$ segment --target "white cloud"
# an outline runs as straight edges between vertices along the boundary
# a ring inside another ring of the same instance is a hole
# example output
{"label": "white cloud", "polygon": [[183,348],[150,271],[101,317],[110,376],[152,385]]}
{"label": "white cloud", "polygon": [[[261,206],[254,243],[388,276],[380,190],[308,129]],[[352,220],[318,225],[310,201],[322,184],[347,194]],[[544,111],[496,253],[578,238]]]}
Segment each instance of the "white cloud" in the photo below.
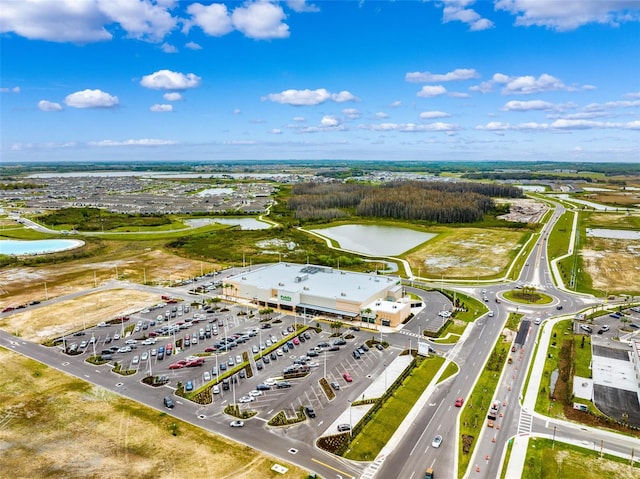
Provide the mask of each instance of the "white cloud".
{"label": "white cloud", "polygon": [[297,116],[295,117],[294,117],[291,119],[295,122],[306,122],[306,118],[305,117]]}
{"label": "white cloud", "polygon": [[274,128],[270,130],[267,132],[271,134],[275,134],[277,135],[282,134],[282,130],[281,130],[277,128]]}
{"label": "white cloud", "polygon": [[263,101],[269,101],[296,106],[304,106],[317,105],[325,102],[331,100],[339,103],[349,101],[354,101],[358,99],[348,91],[344,91],[337,93],[331,93],[325,89],[308,90],[310,89],[300,90],[289,89],[278,93],[272,93],[262,97]]}
{"label": "white cloud", "polygon": [[[119,23],[122,28],[127,32],[127,36],[138,39],[154,41],[158,41],[165,37],[177,25],[177,19],[172,16],[168,11],[167,6],[162,4],[162,2],[153,2],[149,0],[97,0],[97,4],[100,11],[107,15],[114,22]],[[69,2],[77,5],[79,2]]]}
{"label": "white cloud", "polygon": [[361,125],[362,130],[363,129],[374,131],[387,131],[410,132],[430,132],[435,131],[448,132],[457,131],[462,128],[458,125],[440,122],[438,122],[427,124],[403,123],[396,123],[386,122],[384,123],[365,125]]}
{"label": "white cloud", "polygon": [[191,16],[191,20],[184,26],[187,31],[191,25],[198,25],[207,35],[214,36],[222,36],[232,31],[233,27],[229,13],[226,6],[222,4],[216,3],[206,6],[199,3],[195,3],[187,6],[187,13]]}
{"label": "white cloud", "polygon": [[377,119],[385,119],[389,117],[389,116],[387,113],[383,112],[378,112],[374,114],[374,118]]}
{"label": "white cloud", "polygon": [[439,111],[424,111],[426,112],[421,112],[419,116],[420,116],[421,119],[434,119],[441,118],[450,117],[451,115],[445,112]]}
{"label": "white cloud", "polygon": [[304,0],[287,0],[286,2],[287,6],[296,12],[300,13],[309,12],[317,12],[321,10],[316,6],[308,3]]}
{"label": "white cloud", "polygon": [[447,95],[454,98],[468,98],[471,96],[467,93],[463,92],[448,92]]}
{"label": "white cloud", "polygon": [[640,92],[631,92],[624,95],[622,95],[626,98],[640,98]]}
{"label": "white cloud", "polygon": [[343,115],[344,115],[349,119],[354,120],[359,118],[361,114],[359,110],[354,108],[346,108],[341,111]]}
{"label": "white cloud", "polygon": [[172,112],[173,110],[173,105],[169,104],[155,104],[150,107],[150,111],[155,112]]}
{"label": "white cloud", "polygon": [[640,121],[633,121],[624,123],[595,121],[583,119],[568,119],[564,118],[556,120],[550,124],[533,122],[516,124],[497,122],[490,122],[485,125],[480,125],[476,126],[476,130],[495,131],[520,130],[559,130],[557,131],[570,130],[603,129],[624,129],[633,130],[640,129]]}
{"label": "white cloud", "polygon": [[397,108],[401,106],[402,106],[402,102],[398,100],[393,102],[389,105],[392,108]]}
{"label": "white cloud", "polygon": [[152,89],[165,90],[182,90],[199,87],[201,81],[200,77],[192,73],[184,74],[177,72],[169,71],[171,70],[160,70],[149,75],[143,76],[140,84],[144,87]]}
{"label": "white cloud", "polygon": [[480,77],[478,73],[475,69],[454,69],[456,70],[443,74],[435,74],[427,71],[423,72],[407,72],[404,79],[409,82],[419,82],[423,83],[440,82],[467,80]]}
{"label": "white cloud", "polygon": [[241,109],[237,108],[235,108],[234,110],[233,108],[232,114],[237,115],[243,114],[242,113]]}
{"label": "white cloud", "polygon": [[185,44],[185,47],[191,50],[201,50],[202,48],[203,47],[194,42],[190,41]]}
{"label": "white cloud", "polygon": [[109,140],[91,141],[87,143],[89,146],[106,147],[131,146],[160,146],[173,145],[179,143],[172,140],[148,139],[130,139],[122,141],[113,140]]}
{"label": "white cloud", "polygon": [[178,50],[175,46],[165,42],[165,43],[162,44],[161,48],[164,53],[176,53],[179,51]]}
{"label": "white cloud", "polygon": [[483,93],[493,92],[495,85],[503,85],[501,92],[503,95],[512,94],[522,94],[524,95],[552,91],[576,91],[579,87],[565,85],[562,81],[555,77],[546,73],[541,74],[538,78],[530,75],[515,77],[505,75],[501,73],[495,73],[491,80],[482,83],[469,88],[470,91],[477,91]]}
{"label": "white cloud", "polygon": [[440,85],[434,86],[423,86],[421,90],[417,94],[417,96],[422,97],[432,97],[441,95],[447,92],[444,87]]}
{"label": "white cloud", "polygon": [[640,107],[640,100],[623,100],[621,101],[611,101],[603,103],[592,103],[584,107],[584,111],[601,111],[620,108],[625,108]]}
{"label": "white cloud", "polygon": [[573,30],[583,25],[593,23],[608,24],[617,27],[620,23],[640,20],[640,4],[634,0],[601,0],[565,1],[560,2],[553,0],[498,0],[495,4],[496,10],[504,10],[516,16],[516,25],[523,26],[542,26],[561,31]]}
{"label": "white cloud", "polygon": [[0,88],[0,93],[20,93],[21,90],[19,86],[17,86],[10,88],[6,87]]}
{"label": "white cloud", "polygon": [[554,104],[544,101],[540,100],[524,101],[517,101],[513,100],[506,103],[502,108],[502,110],[507,111],[518,111],[541,110],[550,110],[554,108]]}
{"label": "white cloud", "polygon": [[63,110],[62,106],[58,103],[54,102],[51,102],[47,100],[42,100],[38,102],[38,108],[43,111],[48,112],[54,112],[61,111]]}
{"label": "white cloud", "polygon": [[80,91],[70,94],[65,97],[65,102],[68,106],[76,108],[108,108],[117,106],[119,104],[119,100],[117,96],[113,96],[98,89],[92,90],[87,88],[86,90]]}
{"label": "white cloud", "polygon": [[326,128],[329,127],[335,127],[340,125],[340,123],[338,119],[331,115],[325,115],[320,122],[321,126]]}
{"label": "white cloud", "polygon": [[21,0],[17,1],[3,1],[0,13],[0,33],[13,32],[25,38],[58,42],[76,42],[81,43],[110,40],[113,36],[105,29],[104,25],[109,22],[108,16],[99,9],[97,2],[75,2],[64,0]]}
{"label": "white cloud", "polygon": [[468,24],[471,31],[479,31],[494,27],[493,22],[480,16],[476,11],[467,7],[475,3],[475,0],[442,0],[442,5],[444,5],[443,14],[443,23],[458,21]]}
{"label": "white cloud", "polygon": [[231,20],[235,28],[250,38],[259,39],[286,38],[289,37],[289,26],[283,22],[286,16],[280,6],[264,1],[260,1],[236,8],[231,15]]}
{"label": "white cloud", "polygon": [[179,101],[183,99],[183,97],[181,93],[177,92],[168,92],[163,94],[163,99],[167,101]]}

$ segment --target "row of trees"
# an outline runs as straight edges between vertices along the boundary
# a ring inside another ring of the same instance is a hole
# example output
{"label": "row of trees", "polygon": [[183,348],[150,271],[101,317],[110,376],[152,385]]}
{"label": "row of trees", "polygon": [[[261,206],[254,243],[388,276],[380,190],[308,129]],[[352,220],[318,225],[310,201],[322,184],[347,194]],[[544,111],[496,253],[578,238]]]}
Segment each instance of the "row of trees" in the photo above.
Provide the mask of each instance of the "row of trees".
{"label": "row of trees", "polygon": [[305,183],[294,186],[292,194],[287,203],[288,208],[293,211],[296,218],[302,220],[329,220],[355,214],[365,217],[380,217],[448,223],[460,223],[481,221],[484,215],[496,207],[491,197],[508,197],[515,198],[524,196],[522,190],[508,185],[453,182],[428,182],[407,181],[386,183],[381,185],[346,183]]}

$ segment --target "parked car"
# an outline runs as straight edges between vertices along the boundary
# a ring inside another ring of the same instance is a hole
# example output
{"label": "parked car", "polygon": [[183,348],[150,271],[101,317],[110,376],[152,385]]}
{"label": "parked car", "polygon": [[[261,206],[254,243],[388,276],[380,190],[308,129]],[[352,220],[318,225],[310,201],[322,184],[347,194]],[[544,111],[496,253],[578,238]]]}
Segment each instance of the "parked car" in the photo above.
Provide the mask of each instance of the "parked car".
{"label": "parked car", "polygon": [[350,431],[351,427],[350,424],[338,424],[337,426],[337,430],[340,432]]}
{"label": "parked car", "polygon": [[193,385],[193,381],[189,380],[188,380],[185,385],[185,391],[192,391],[194,386]]}
{"label": "parked car", "polygon": [[338,390],[340,390],[340,386],[339,383],[334,381],[330,384],[333,389],[337,391]]}
{"label": "parked car", "polygon": [[351,382],[353,381],[352,377],[349,373],[345,372],[344,374],[343,372],[343,377],[346,382]]}
{"label": "parked car", "polygon": [[315,418],[316,416],[316,414],[312,406],[305,406],[304,410],[305,410],[306,415],[310,418]]}

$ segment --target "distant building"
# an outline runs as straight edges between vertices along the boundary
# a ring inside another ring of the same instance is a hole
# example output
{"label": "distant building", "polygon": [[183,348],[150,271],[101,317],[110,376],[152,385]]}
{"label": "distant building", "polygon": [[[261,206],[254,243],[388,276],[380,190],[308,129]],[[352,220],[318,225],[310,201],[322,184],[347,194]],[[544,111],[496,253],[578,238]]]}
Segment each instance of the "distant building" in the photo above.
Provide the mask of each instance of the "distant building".
{"label": "distant building", "polygon": [[637,388],[636,392],[637,392],[639,403],[640,401],[640,340],[634,339],[631,342],[631,350],[629,353],[630,359],[634,369],[635,379],[636,384]]}
{"label": "distant building", "polygon": [[392,327],[398,325],[410,315],[410,303],[401,301],[403,289],[399,277],[343,271],[324,266],[285,263],[281,262],[236,275],[225,279],[223,285],[225,294],[256,303],[258,306],[290,311],[309,317],[317,315],[327,316],[342,320],[360,320]]}

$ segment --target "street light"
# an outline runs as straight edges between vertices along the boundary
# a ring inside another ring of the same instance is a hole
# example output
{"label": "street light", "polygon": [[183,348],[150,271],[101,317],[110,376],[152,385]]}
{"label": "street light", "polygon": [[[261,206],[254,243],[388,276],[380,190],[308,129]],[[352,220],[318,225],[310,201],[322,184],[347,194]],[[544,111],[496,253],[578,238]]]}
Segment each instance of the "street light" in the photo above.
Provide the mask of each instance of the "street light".
{"label": "street light", "polygon": [[552,450],[553,449],[554,449],[555,440],[556,430],[556,426],[554,426],[553,431]]}
{"label": "street light", "polygon": [[350,433],[350,437],[352,437],[352,400],[348,400],[349,404],[349,424],[350,428],[349,429]]}

